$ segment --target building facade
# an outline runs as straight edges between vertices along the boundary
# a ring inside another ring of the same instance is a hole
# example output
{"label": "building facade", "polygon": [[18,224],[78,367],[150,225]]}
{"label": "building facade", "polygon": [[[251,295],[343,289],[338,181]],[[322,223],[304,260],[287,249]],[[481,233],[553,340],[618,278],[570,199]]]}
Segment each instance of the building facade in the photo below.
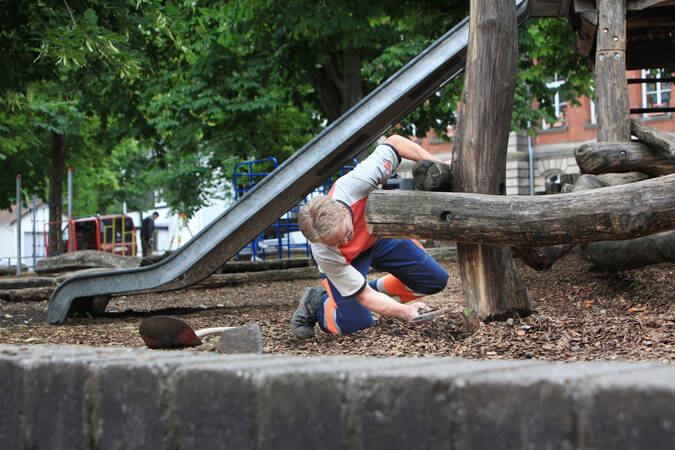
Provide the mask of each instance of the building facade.
{"label": "building facade", "polygon": [[[597,138],[597,116],[593,100],[589,98],[579,98],[580,105],[576,106],[554,94],[554,103],[559,120],[553,124],[539,123],[533,137],[528,137],[527,132],[511,133],[508,146],[506,179],[507,195],[519,195],[540,194],[557,191],[562,183],[572,181],[579,175],[579,168],[574,157],[574,150],[585,143],[595,142]],[[627,80],[648,79],[646,83],[628,82],[630,108],[652,108],[672,106],[672,82],[668,81],[674,75],[661,72],[657,73],[641,70],[632,70],[627,72]],[[666,113],[640,113],[630,115],[642,119],[649,125],[659,130],[675,134],[675,119],[671,111]],[[439,139],[432,133],[417,141],[430,152],[442,160],[450,160],[452,151],[452,142]],[[411,176],[411,164],[402,166],[401,176]],[[453,138],[455,129],[450,129],[447,135]],[[550,84],[553,90],[558,81],[554,81]]]}

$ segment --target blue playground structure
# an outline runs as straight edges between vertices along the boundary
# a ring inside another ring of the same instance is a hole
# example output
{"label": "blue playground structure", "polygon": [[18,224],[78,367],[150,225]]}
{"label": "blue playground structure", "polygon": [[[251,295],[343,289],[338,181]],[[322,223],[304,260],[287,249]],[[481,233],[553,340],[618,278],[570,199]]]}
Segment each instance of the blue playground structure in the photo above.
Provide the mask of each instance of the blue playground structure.
{"label": "blue playground structure", "polygon": [[[333,179],[338,177],[332,177],[307,195],[303,200],[295,205],[263,232],[257,236],[236,255],[236,260],[240,259],[242,254],[251,254],[251,260],[255,261],[259,258],[263,260],[267,259],[267,247],[277,247],[277,258],[290,258],[294,249],[304,250],[304,254],[307,258],[311,252],[309,243],[299,230],[297,219],[300,208],[311,198],[316,195],[326,195],[330,190]],[[270,157],[235,164],[234,171],[235,201],[238,201],[260,181],[278,167],[278,163],[276,157]],[[358,161],[354,157],[349,165],[344,165],[336,175],[342,176],[357,166]]]}

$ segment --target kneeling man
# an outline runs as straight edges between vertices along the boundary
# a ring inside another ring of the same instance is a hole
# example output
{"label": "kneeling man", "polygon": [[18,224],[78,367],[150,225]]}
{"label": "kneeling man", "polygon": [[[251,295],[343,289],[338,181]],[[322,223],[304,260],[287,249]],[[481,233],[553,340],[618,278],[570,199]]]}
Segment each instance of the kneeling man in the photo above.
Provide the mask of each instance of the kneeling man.
{"label": "kneeling man", "polygon": [[[308,288],[303,294],[298,307],[291,319],[292,332],[299,338],[314,337],[314,326],[317,322],[322,331],[339,335],[353,333],[373,325],[372,311],[381,315],[397,317],[409,321],[419,315],[421,310],[429,310],[425,303],[413,300],[441,291],[447,283],[448,274],[422,247],[417,241],[409,239],[377,239],[367,231],[364,213],[368,195],[380,185],[385,183],[396,170],[402,157],[416,162],[425,159],[437,160],[419,145],[401,136],[390,137],[353,170],[336,181],[328,195],[311,198],[300,210],[298,220],[303,235],[310,241],[312,253],[321,273],[324,288]],[[370,266],[389,275],[367,282],[366,276]]]}

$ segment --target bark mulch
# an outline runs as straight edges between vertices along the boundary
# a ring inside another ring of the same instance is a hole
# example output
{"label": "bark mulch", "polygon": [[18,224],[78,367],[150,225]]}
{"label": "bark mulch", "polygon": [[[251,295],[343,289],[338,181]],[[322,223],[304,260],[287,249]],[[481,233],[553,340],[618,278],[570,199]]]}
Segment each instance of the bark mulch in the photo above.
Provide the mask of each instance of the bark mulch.
{"label": "bark mulch", "polygon": [[517,261],[518,270],[531,295],[534,312],[528,317],[483,323],[476,329],[469,326],[465,316],[466,309],[457,264],[450,261],[440,261],[450,274],[448,285],[443,291],[424,300],[433,307],[451,307],[451,313],[432,322],[414,326],[396,319],[380,318],[374,327],[350,336],[332,337],[318,331],[313,339],[299,340],[291,333],[288,322],[304,287],[319,285],[318,279],[249,283],[219,288],[187,289],[165,293],[113,297],[103,317],[72,317],[63,325],[45,325],[47,302],[0,302],[0,344],[82,344],[94,346],[144,347],[137,328],[144,318],[158,314],[175,315],[189,322],[195,329],[218,326],[233,326],[256,323],[262,328],[264,353],[307,355],[350,355],[392,357],[403,356],[455,356],[478,359],[541,359],[563,361],[594,360],[653,360],[671,363],[675,360],[675,263],[665,263],[612,274],[597,272],[577,253],[572,253],[559,260],[549,271],[537,272]]}

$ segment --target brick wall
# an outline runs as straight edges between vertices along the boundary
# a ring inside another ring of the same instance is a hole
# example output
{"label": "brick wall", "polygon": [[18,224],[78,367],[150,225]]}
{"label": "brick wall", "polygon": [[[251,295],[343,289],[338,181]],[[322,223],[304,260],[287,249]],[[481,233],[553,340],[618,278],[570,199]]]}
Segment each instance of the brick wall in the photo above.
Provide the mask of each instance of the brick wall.
{"label": "brick wall", "polygon": [[[584,143],[596,141],[598,129],[591,119],[591,100],[585,97],[578,100],[582,103],[578,106],[568,105],[564,125],[543,130],[539,129],[532,141],[532,149],[534,156],[534,190],[539,194],[546,190],[546,177],[557,174],[579,174],[579,169],[573,156],[573,150]],[[527,141],[512,132],[510,139],[507,160],[507,195],[529,195],[529,166]],[[452,143],[445,142],[437,138],[431,131],[425,138],[418,139],[419,143],[431,153],[437,155],[443,159],[449,159],[452,151]],[[670,114],[633,115],[644,120],[651,126],[657,129],[675,133],[675,115]],[[642,107],[642,84],[628,84],[630,108]],[[641,70],[627,71],[627,78],[641,78]],[[673,99],[674,90],[671,84],[671,107],[675,103]],[[454,136],[454,129],[449,131],[448,136]]]}

